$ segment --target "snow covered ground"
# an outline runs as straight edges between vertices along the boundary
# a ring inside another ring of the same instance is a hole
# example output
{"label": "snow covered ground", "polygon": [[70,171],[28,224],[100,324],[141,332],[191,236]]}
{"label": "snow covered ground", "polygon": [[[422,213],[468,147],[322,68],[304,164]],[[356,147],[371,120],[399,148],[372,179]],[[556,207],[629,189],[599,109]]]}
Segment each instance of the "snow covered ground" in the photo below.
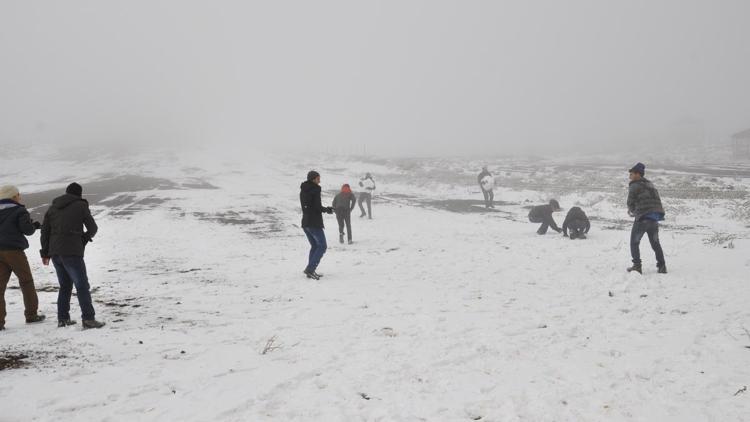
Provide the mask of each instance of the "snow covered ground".
{"label": "snow covered ground", "polygon": [[[61,420],[134,421],[281,420],[366,421],[747,421],[750,414],[750,330],[750,227],[748,166],[652,167],[646,173],[661,191],[668,215],[661,234],[670,274],[658,275],[648,241],[643,241],[644,275],[627,274],[629,223],[624,207],[629,162],[564,165],[559,162],[500,160],[487,163],[498,176],[497,212],[485,212],[471,201],[481,200],[475,175],[483,163],[475,160],[366,160],[347,157],[288,158],[257,154],[214,156],[199,152],[75,158],[29,151],[26,158],[2,165],[0,182],[17,184],[25,194],[61,189],[74,178],[86,186],[109,179],[90,200],[101,230],[86,254],[97,317],[107,322],[105,329],[80,331],[80,325],[58,330],[55,323],[56,280],[53,270],[37,259],[38,235],[31,239],[30,257],[42,308],[51,322],[25,326],[20,290],[8,289],[7,330],[0,333],[0,356],[24,355],[24,367],[0,370],[0,421]],[[310,168],[321,170],[325,203],[342,183],[354,184],[361,173],[371,171],[378,183],[373,220],[353,218],[354,245],[339,245],[335,218],[326,216],[329,249],[319,269],[326,277],[314,282],[302,276],[308,245],[299,225],[298,186]],[[554,233],[539,237],[526,218],[528,205],[543,203],[555,196],[565,209],[578,204],[593,218],[589,240],[572,241]],[[129,193],[127,183],[140,186]]]}

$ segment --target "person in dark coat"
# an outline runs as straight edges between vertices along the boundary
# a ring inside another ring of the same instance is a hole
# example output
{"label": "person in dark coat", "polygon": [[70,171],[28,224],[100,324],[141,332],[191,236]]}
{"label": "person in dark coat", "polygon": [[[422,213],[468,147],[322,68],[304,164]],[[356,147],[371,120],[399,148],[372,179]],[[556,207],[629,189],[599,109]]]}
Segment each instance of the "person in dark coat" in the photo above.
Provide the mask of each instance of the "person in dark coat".
{"label": "person in dark coat", "polygon": [[639,245],[642,238],[646,233],[656,257],[658,273],[667,273],[663,250],[659,240],[658,230],[660,221],[664,219],[665,214],[658,191],[650,181],[645,178],[645,165],[639,162],[629,170],[629,191],[627,200],[628,212],[630,216],[634,217],[634,223],[631,231],[630,244],[633,265],[626,270],[630,272],[635,271],[642,273],[642,266]]}
{"label": "person in dark coat", "polygon": [[[359,194],[359,207],[361,211],[360,219],[361,218],[366,216],[370,219],[372,219],[371,201],[372,201],[372,193],[376,188],[375,182],[370,173],[366,173],[365,177],[359,180],[359,186],[365,190]],[[365,202],[367,205],[367,212],[365,212],[364,206]]]}
{"label": "person in dark coat", "polygon": [[546,234],[549,226],[559,234],[562,230],[557,226],[552,214],[561,210],[561,209],[557,200],[553,199],[546,205],[533,206],[528,215],[529,221],[533,223],[541,223],[541,225],[537,231],[537,234],[541,235]]}
{"label": "person in dark coat", "polygon": [[494,178],[485,165],[479,174],[477,178],[479,186],[482,191],[484,198],[486,208],[494,208]]}
{"label": "person in dark coat", "polygon": [[572,207],[568,212],[564,221],[562,229],[564,237],[568,237],[568,230],[570,230],[570,240],[579,239],[586,239],[586,235],[590,229],[590,223],[588,218],[584,211],[579,207]]}
{"label": "person in dark coat", "polygon": [[336,215],[339,229],[339,242],[344,243],[344,226],[346,226],[348,243],[352,245],[351,216],[351,211],[355,208],[356,198],[351,189],[349,184],[344,184],[341,189],[340,193],[335,196],[333,200],[332,206]]}
{"label": "person in dark coat", "polygon": [[31,271],[25,251],[29,246],[26,236],[32,235],[41,225],[37,222],[33,222],[28,211],[20,202],[21,195],[15,186],[2,186],[0,190],[0,331],[5,329],[6,306],[4,295],[12,273],[15,274],[18,279],[23,299],[26,323],[36,323],[44,320],[45,316],[38,313],[38,298]]}
{"label": "person in dark coat", "polygon": [[307,176],[307,180],[300,185],[300,202],[303,214],[301,226],[308,239],[311,246],[308,259],[308,265],[303,271],[307,278],[318,280],[323,275],[317,273],[316,270],[327,248],[327,244],[324,230],[324,226],[322,212],[333,214],[333,207],[323,207],[321,201],[320,173],[314,171],[310,171]]}
{"label": "person in dark coat", "polygon": [[50,207],[45,214],[41,232],[41,248],[40,252],[44,265],[49,265],[50,259],[54,266],[60,287],[58,294],[58,327],[64,327],[77,323],[70,318],[70,303],[73,287],[75,287],[82,314],[82,325],[84,329],[104,327],[105,323],[96,320],[90,292],[90,287],[84,257],[85,248],[98,231],[98,227],[90,211],[88,201],[82,198],[82,187],[77,183],[71,183],[66,189],[66,193],[54,199]]}

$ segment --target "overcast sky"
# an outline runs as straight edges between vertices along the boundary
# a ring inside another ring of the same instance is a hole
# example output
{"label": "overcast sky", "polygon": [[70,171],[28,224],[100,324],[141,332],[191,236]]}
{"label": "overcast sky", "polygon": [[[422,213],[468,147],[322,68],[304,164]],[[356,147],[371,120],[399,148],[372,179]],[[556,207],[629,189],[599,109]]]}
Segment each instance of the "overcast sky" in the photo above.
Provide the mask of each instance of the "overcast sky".
{"label": "overcast sky", "polygon": [[702,137],[719,140],[750,126],[750,0],[498,1],[188,1],[184,0],[104,1],[51,1],[5,0],[0,3],[0,142],[198,142],[224,146],[237,143],[358,152],[366,145],[369,151],[393,154],[499,153],[519,149],[672,141]]}

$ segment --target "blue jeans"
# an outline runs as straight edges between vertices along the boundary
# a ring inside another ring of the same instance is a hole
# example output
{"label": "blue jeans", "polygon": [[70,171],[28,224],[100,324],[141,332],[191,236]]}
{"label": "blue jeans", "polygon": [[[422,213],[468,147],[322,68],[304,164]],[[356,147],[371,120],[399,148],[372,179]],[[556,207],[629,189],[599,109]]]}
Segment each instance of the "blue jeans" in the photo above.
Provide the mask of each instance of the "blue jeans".
{"label": "blue jeans", "polygon": [[303,229],[311,246],[309,254],[308,263],[306,270],[313,272],[316,270],[327,248],[327,244],[324,230],[321,228],[315,228],[305,227]]}
{"label": "blue jeans", "polygon": [[58,320],[70,320],[70,303],[73,286],[75,286],[78,300],[82,314],[82,320],[95,320],[95,313],[90,294],[90,288],[87,275],[85,263],[82,256],[58,256],[52,256],[52,261],[56,271],[60,287],[59,289],[57,305],[58,309]]}
{"label": "blue jeans", "polygon": [[645,233],[647,234],[651,246],[655,253],[658,268],[665,265],[665,260],[663,251],[659,241],[659,237],[658,233],[659,223],[656,221],[648,219],[644,219],[639,221],[635,221],[632,228],[631,232],[630,249],[631,247],[632,262],[635,264],[641,264],[641,260],[639,246],[641,240]]}

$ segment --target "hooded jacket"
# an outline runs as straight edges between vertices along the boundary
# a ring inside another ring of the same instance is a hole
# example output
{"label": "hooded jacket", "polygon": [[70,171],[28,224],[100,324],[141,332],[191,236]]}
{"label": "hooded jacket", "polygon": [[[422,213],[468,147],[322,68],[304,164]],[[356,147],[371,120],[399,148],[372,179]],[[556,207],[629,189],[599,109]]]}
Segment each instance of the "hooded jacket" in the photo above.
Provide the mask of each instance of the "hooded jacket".
{"label": "hooded jacket", "polygon": [[567,236],[568,232],[568,229],[575,230],[583,230],[584,233],[588,233],[590,229],[590,222],[587,216],[583,210],[579,207],[572,207],[568,212],[562,226],[563,233]]}
{"label": "hooded jacket", "polygon": [[629,192],[627,202],[629,213],[635,217],[636,221],[640,220],[648,214],[654,213],[659,214],[662,219],[665,213],[657,190],[652,182],[642,177],[640,180],[630,182],[629,187]]}
{"label": "hooded jacket", "polygon": [[26,236],[34,235],[35,229],[28,212],[24,206],[10,199],[0,200],[0,250],[26,250],[29,246]]}
{"label": "hooded jacket", "polygon": [[553,230],[560,232],[561,230],[556,224],[553,217],[553,213],[555,210],[551,204],[545,204],[532,207],[528,215],[530,221],[537,223],[547,222]]}
{"label": "hooded jacket", "polygon": [[328,209],[323,207],[321,203],[321,187],[310,181],[305,181],[300,186],[300,202],[303,214],[301,225],[304,228],[324,228],[322,213],[325,212],[329,212]]}
{"label": "hooded jacket", "polygon": [[40,253],[42,257],[49,257],[58,255],[65,256],[84,256],[85,245],[90,241],[98,231],[98,227],[93,218],[90,211],[88,201],[75,195],[66,194],[54,199],[45,216],[41,231],[41,248]]}

